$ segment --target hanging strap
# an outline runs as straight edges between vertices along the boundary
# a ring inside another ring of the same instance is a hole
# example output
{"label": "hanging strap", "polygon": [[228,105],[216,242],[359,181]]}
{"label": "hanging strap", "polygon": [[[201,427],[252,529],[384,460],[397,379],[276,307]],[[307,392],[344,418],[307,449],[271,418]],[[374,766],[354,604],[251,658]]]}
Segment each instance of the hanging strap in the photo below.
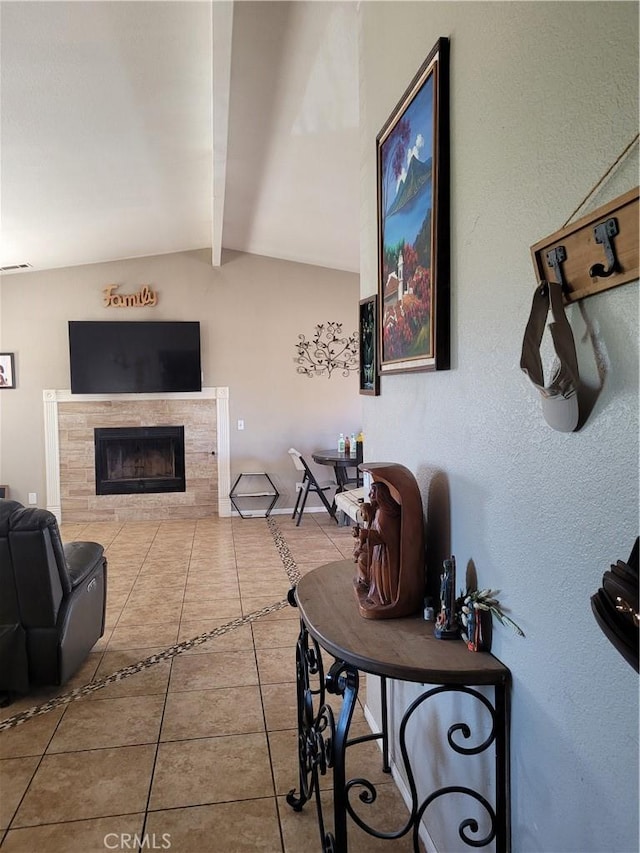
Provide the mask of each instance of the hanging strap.
{"label": "hanging strap", "polygon": [[[561,284],[543,281],[536,289],[534,293],[531,311],[524,335],[520,366],[532,382],[545,397],[561,395],[567,397],[575,393],[579,380],[578,363],[572,331],[564,310]],[[544,374],[540,353],[540,348],[549,311],[551,309],[554,321],[549,326],[555,350],[559,360],[559,365],[552,377],[549,385],[545,386]]]}
{"label": "hanging strap", "polygon": [[[542,413],[549,426],[561,432],[573,432],[579,424],[579,411],[578,398],[579,376],[577,359],[572,331],[564,311],[561,284],[554,282],[541,282],[534,293],[532,308],[524,335],[520,366],[541,394]],[[544,376],[540,354],[540,347],[549,310],[553,313],[553,321],[549,326],[559,363],[551,378],[549,385],[545,386]]]}

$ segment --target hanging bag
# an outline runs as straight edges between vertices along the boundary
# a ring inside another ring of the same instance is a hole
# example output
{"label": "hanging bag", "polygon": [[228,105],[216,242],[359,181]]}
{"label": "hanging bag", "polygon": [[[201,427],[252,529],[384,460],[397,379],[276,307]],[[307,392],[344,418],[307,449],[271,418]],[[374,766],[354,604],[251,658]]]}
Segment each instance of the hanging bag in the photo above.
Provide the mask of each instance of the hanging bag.
{"label": "hanging bag", "polygon": [[[572,331],[564,310],[561,284],[543,281],[535,290],[530,314],[524,335],[520,366],[540,393],[543,417],[554,430],[569,432],[576,430],[579,418],[577,391],[579,384],[578,363]],[[554,318],[549,327],[558,361],[549,385],[545,385],[544,374],[540,353],[540,348],[550,310]]]}

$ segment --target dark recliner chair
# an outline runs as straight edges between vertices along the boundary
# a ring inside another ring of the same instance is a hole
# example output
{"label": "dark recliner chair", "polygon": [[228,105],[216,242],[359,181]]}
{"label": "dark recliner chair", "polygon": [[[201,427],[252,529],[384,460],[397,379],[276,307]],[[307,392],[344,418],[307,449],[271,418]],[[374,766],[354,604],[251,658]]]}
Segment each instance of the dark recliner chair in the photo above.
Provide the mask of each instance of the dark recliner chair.
{"label": "dark recliner chair", "polygon": [[33,685],[62,685],[74,674],[104,631],[106,600],[106,578],[107,564],[103,546],[93,542],[73,542],[63,545],[55,516],[49,511],[38,508],[26,508],[16,501],[0,499],[0,691],[24,693]]}

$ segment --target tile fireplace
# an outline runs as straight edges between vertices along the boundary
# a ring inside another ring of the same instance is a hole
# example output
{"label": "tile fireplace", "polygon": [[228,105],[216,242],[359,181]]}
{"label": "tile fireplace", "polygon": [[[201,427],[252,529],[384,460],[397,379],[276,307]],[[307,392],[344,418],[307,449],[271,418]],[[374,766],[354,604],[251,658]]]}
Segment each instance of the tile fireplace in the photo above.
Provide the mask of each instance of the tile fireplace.
{"label": "tile fireplace", "polygon": [[[47,507],[61,521],[71,522],[198,518],[214,515],[230,517],[229,388],[222,387],[193,392],[162,394],[125,394],[97,395],[73,394],[69,391],[47,390],[43,391],[45,438]],[[119,450],[111,449],[106,463],[112,467],[111,476],[96,478],[96,431],[101,435],[124,439],[125,446]],[[184,462],[181,449],[177,452],[175,435],[154,436],[153,441],[160,439],[164,447],[150,444],[146,460],[138,452],[139,431],[158,428],[167,429],[167,425],[183,430]],[[169,489],[157,490],[150,481],[166,479]],[[125,431],[118,435],[109,430]],[[185,481],[178,487],[176,480]]]}

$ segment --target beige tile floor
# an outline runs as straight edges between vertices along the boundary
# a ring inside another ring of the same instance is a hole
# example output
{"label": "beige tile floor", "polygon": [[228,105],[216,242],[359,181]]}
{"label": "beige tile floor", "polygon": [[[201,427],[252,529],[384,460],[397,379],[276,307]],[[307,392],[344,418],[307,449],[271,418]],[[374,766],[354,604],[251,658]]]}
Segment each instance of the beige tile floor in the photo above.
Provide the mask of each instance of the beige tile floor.
{"label": "beige tile floor", "polygon": [[[41,715],[0,733],[0,847],[4,853],[91,853],[95,851],[164,849],[177,853],[309,853],[321,850],[313,802],[297,814],[286,804],[285,794],[297,785],[295,686],[295,643],[299,626],[295,609],[286,607]],[[59,690],[38,690],[0,710],[1,719],[102,678],[187,639],[285,598],[290,584],[272,534],[265,519],[208,519],[193,521],[69,524],[62,527],[63,540],[92,540],[104,543],[109,563],[106,632],[72,680]],[[352,556],[351,530],[337,527],[326,513],[306,514],[299,528],[285,515],[274,517],[301,574],[325,562]],[[375,824],[382,829],[398,829],[407,813],[393,780],[382,772],[378,747],[372,742],[355,746],[348,752],[348,775],[363,775],[379,784]],[[356,853],[382,850],[411,851],[409,838],[384,843],[367,835],[349,821],[349,851]],[[369,730],[360,705],[351,730],[359,735]],[[330,804],[331,772],[322,778],[323,800]]]}

